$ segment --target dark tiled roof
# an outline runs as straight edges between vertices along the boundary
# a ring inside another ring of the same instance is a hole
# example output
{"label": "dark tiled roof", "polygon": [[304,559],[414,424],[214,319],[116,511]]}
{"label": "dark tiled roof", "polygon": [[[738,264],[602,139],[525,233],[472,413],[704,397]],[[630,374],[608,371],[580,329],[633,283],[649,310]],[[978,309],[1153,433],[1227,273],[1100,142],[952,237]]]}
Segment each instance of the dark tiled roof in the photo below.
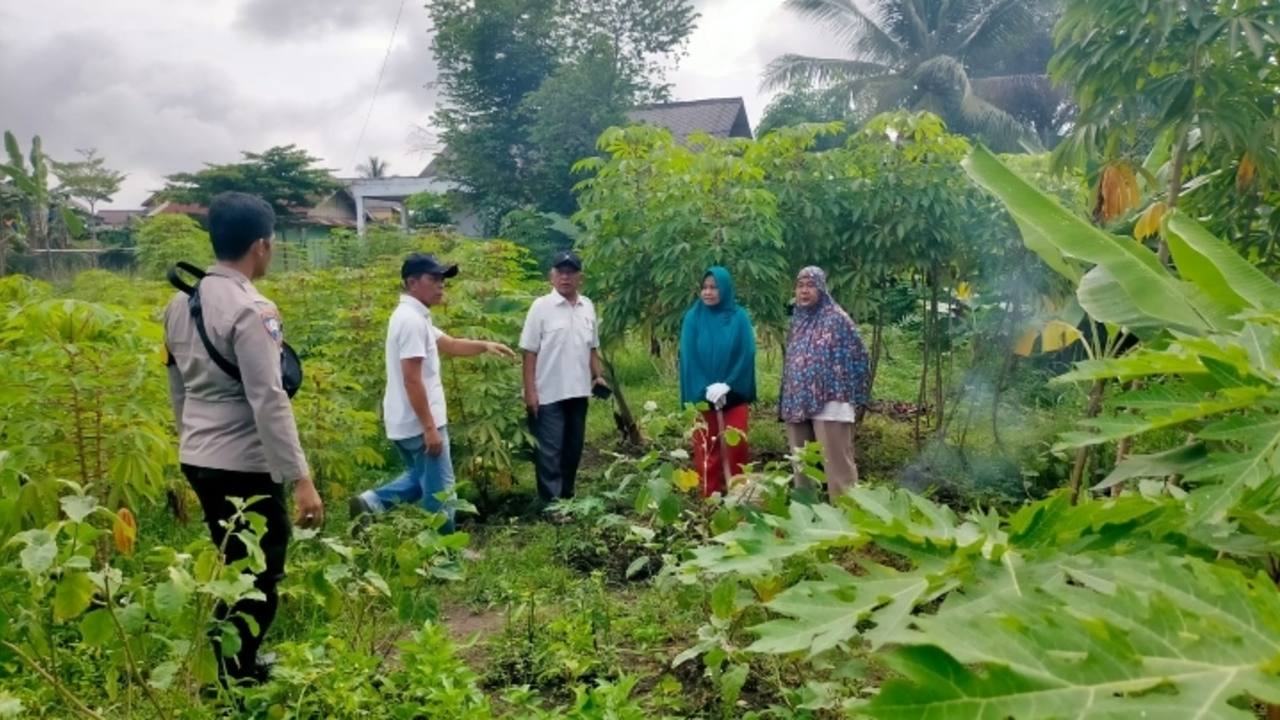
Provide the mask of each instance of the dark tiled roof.
{"label": "dark tiled roof", "polygon": [[142,218],[145,214],[145,210],[129,210],[105,209],[98,211],[97,215],[100,221],[105,225],[115,227],[126,226],[133,218]]}
{"label": "dark tiled roof", "polygon": [[683,140],[696,131],[703,131],[715,137],[753,137],[743,100],[739,98],[719,98],[680,102],[663,103],[638,107],[627,113],[629,119],[636,123],[656,125],[668,129],[677,140]]}
{"label": "dark tiled roof", "polygon": [[[717,98],[653,104],[637,107],[627,112],[628,119],[634,123],[654,125],[668,129],[676,139],[682,142],[691,134],[697,131],[703,131],[715,137],[732,137],[753,138],[753,132],[741,97],[728,98]],[[445,148],[432,159],[418,175],[424,178],[438,176],[443,155],[449,150]]]}

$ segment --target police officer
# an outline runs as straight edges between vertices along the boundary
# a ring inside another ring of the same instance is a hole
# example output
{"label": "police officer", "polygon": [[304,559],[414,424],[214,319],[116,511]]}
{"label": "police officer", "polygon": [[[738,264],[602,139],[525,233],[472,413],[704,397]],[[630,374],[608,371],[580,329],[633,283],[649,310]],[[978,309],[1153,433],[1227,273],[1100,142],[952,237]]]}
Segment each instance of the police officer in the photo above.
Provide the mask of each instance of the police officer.
{"label": "police officer", "polygon": [[[228,564],[247,556],[247,549],[234,535],[228,539],[222,523],[236,513],[231,499],[265,496],[245,509],[266,518],[265,533],[259,539],[267,566],[254,580],[265,599],[241,601],[232,607],[218,607],[218,618],[230,617],[240,636],[240,649],[225,659],[215,636],[215,651],[225,678],[261,682],[267,675],[257,656],[261,641],[277,612],[277,585],[283,576],[290,529],[284,487],[291,483],[299,527],[318,527],[323,521],[324,507],[312,481],[300,444],[290,401],[283,387],[281,361],[283,324],[275,305],[257,291],[251,281],[265,275],[271,260],[275,217],[271,207],[258,197],[229,191],[214,198],[208,209],[209,233],[217,263],[198,285],[204,327],[211,347],[241,373],[238,381],[211,358],[197,329],[185,294],[179,292],[164,309],[165,345],[170,357],[169,374],[170,395],[179,432],[181,469],[199,499],[214,546],[224,547]],[[255,633],[240,615],[252,617],[257,626]]]}

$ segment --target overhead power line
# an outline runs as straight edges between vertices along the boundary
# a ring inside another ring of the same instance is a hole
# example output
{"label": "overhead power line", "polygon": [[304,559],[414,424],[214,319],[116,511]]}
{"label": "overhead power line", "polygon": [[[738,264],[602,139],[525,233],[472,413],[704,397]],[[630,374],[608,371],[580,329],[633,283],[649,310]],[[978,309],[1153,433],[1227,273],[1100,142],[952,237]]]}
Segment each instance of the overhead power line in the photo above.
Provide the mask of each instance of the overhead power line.
{"label": "overhead power line", "polygon": [[374,89],[353,153],[350,165],[354,167],[359,156],[363,140],[377,99],[397,33],[405,5],[405,0],[401,0],[393,27],[379,71]]}

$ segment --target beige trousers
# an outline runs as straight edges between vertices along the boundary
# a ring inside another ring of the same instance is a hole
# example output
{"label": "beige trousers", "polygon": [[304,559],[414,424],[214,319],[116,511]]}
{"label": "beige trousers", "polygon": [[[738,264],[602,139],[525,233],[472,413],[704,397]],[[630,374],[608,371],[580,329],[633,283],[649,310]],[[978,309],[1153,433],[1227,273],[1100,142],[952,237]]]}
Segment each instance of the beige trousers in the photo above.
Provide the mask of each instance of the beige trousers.
{"label": "beige trousers", "polygon": [[[853,487],[859,481],[855,459],[853,437],[854,425],[850,423],[814,420],[797,423],[786,423],[788,443],[792,449],[802,448],[810,441],[816,441],[822,445],[825,471],[829,497],[833,500]],[[796,487],[808,487],[813,483],[797,466],[795,477]]]}

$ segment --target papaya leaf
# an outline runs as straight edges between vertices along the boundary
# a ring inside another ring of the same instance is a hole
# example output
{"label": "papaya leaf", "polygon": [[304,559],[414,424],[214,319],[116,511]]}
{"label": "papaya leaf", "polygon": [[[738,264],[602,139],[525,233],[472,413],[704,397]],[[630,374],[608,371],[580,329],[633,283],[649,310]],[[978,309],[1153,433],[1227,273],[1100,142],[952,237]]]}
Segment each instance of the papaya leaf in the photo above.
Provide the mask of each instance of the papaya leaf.
{"label": "papaya leaf", "polygon": [[859,709],[874,718],[1117,718],[1147,715],[1246,720],[1254,715],[1231,702],[1242,696],[1273,702],[1280,700],[1280,678],[1271,671],[1280,648],[1280,594],[1266,577],[1249,578],[1238,571],[1190,558],[1126,558],[1067,559],[1061,563],[1069,579],[990,608],[986,622],[958,622],[945,611],[920,620],[920,637],[892,658],[892,665],[904,677],[887,682],[878,695]]}

